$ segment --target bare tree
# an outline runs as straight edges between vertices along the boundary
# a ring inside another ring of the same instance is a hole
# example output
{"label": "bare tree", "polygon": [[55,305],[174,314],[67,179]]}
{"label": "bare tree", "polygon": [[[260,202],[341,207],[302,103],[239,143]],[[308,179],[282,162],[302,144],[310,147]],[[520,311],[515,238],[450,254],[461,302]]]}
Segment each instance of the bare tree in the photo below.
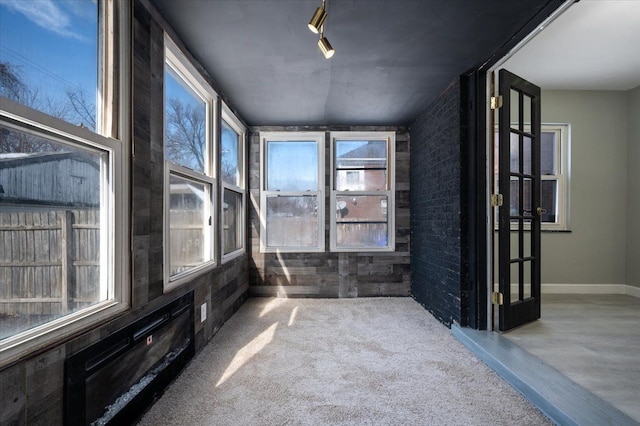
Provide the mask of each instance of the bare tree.
{"label": "bare tree", "polygon": [[168,159],[177,163],[196,170],[205,170],[205,148],[206,124],[203,111],[183,102],[176,98],[171,98],[168,103],[168,110],[166,113],[167,120],[166,124],[166,151]]}
{"label": "bare tree", "polygon": [[[21,104],[75,124],[81,125],[95,130],[96,124],[95,103],[89,101],[85,91],[79,88],[66,90],[66,99],[60,99],[48,95],[42,96],[38,87],[31,87],[22,80],[18,67],[10,63],[0,62],[0,95]],[[64,150],[64,145],[51,143],[44,139],[28,134],[7,129],[3,129],[0,135],[0,152],[24,153],[45,152],[56,152]]]}
{"label": "bare tree", "polygon": [[68,100],[69,111],[67,119],[69,122],[86,127],[92,130],[96,130],[96,111],[95,102],[91,102],[85,90],[78,88],[67,88],[66,93]]}

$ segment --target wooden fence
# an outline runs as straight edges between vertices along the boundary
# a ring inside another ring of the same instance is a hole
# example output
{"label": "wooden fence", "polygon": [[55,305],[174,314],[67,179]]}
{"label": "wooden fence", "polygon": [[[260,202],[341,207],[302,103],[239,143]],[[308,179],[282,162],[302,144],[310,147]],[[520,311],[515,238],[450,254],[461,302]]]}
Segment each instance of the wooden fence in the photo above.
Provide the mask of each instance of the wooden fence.
{"label": "wooden fence", "polygon": [[53,319],[97,302],[100,298],[100,275],[99,264],[100,244],[99,210],[46,210],[0,212],[0,319],[34,316],[34,321]]}

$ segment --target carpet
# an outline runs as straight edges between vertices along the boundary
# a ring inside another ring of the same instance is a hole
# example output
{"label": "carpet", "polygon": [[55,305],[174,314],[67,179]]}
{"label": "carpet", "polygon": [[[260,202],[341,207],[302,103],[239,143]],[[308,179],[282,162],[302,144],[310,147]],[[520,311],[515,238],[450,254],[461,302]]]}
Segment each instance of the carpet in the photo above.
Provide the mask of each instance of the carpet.
{"label": "carpet", "polygon": [[476,425],[541,425],[552,424],[545,416],[452,337],[449,330],[411,298],[313,299],[289,299],[255,298],[248,300],[189,365],[141,420],[140,425]]}

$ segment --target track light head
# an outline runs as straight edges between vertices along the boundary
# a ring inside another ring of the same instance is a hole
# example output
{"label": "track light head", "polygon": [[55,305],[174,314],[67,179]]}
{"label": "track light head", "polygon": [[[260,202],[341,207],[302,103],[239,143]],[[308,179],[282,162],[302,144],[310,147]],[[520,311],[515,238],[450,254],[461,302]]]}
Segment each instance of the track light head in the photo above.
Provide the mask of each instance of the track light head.
{"label": "track light head", "polygon": [[319,33],[323,24],[327,17],[327,14],[323,6],[317,8],[310,21],[308,25],[309,30],[315,34]]}
{"label": "track light head", "polygon": [[322,36],[319,40],[318,42],[318,46],[325,58],[328,59],[334,56],[335,52],[335,50],[331,45],[326,37]]}

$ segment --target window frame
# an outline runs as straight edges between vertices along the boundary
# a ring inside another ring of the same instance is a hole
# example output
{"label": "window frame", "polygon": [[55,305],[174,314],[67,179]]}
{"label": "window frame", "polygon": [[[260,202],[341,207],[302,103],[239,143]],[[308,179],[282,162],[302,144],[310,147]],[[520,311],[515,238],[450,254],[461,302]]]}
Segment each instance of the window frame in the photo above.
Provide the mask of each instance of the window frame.
{"label": "window frame", "polygon": [[[324,210],[325,202],[325,145],[326,139],[325,132],[260,132],[260,249],[260,253],[302,253],[325,252],[325,214]],[[318,234],[318,242],[316,246],[312,247],[296,246],[298,247],[267,246],[267,198],[277,196],[308,196],[312,193],[318,198],[318,224],[316,230]],[[318,151],[317,191],[268,191],[266,186],[267,182],[267,142],[316,142]]]}
{"label": "window frame", "polygon": [[115,316],[130,308],[130,252],[129,248],[130,210],[129,180],[130,172],[130,133],[129,129],[130,111],[129,95],[130,79],[130,4],[123,0],[105,0],[98,3],[99,10],[98,34],[117,34],[113,37],[98,39],[99,63],[98,77],[101,82],[99,89],[101,102],[96,103],[96,130],[90,130],[5,98],[0,98],[0,120],[6,127],[74,146],[104,152],[109,159],[100,166],[101,197],[100,215],[105,217],[100,222],[100,254],[106,254],[106,259],[101,259],[100,278],[107,288],[107,300],[62,316],[53,320],[3,339],[0,343],[0,368],[10,364],[42,348],[54,345],[88,328]]}
{"label": "window frame", "polygon": [[[218,197],[218,191],[216,175],[217,169],[216,164],[218,140],[217,116],[218,112],[218,95],[191,62],[166,32],[164,38],[164,55],[163,80],[169,67],[205,103],[206,112],[205,151],[204,171],[200,173],[166,159],[166,109],[166,88],[163,83],[163,142],[164,162],[163,231],[164,253],[163,266],[163,292],[167,293],[191,281],[195,277],[216,267],[218,263],[215,244],[216,236],[217,210],[215,204]],[[204,221],[202,226],[210,228],[210,233],[207,237],[205,253],[209,251],[209,259],[188,270],[171,275],[170,209],[170,188],[169,181],[171,174],[195,181],[209,188],[210,202],[205,211],[209,211],[209,219],[208,224]]]}
{"label": "window frame", "polygon": [[[395,247],[395,148],[396,136],[395,132],[372,131],[367,132],[353,131],[345,131],[343,132],[330,132],[330,159],[331,163],[330,184],[330,251],[335,252],[395,252]],[[374,246],[356,247],[337,247],[337,230],[336,203],[337,197],[346,195],[371,196],[387,195],[387,245],[383,247]],[[340,191],[336,189],[336,141],[385,141],[387,145],[387,189],[383,191],[352,191],[348,190]]]}
{"label": "window frame", "polygon": [[[225,182],[221,175],[218,177],[221,183],[220,220],[221,229],[220,236],[220,243],[221,263],[223,264],[233,259],[246,253],[246,227],[245,223],[246,219],[246,137],[247,129],[237,117],[224,102],[222,102],[220,132],[220,151],[222,148],[222,121],[238,134],[238,163],[239,175],[238,179],[240,186],[233,185]],[[224,225],[224,199],[225,189],[241,195],[241,201],[242,205],[237,218],[240,235],[241,246],[235,250],[225,254]],[[222,154],[220,154],[220,163],[219,168],[221,174],[222,172]]]}
{"label": "window frame", "polygon": [[[557,163],[557,173],[549,175],[541,175],[541,181],[557,181],[556,204],[556,222],[545,222],[541,221],[541,232],[570,232],[570,167],[571,123],[541,123],[541,133],[547,133],[552,132],[556,134],[555,159]],[[494,167],[494,187],[498,189],[498,181],[497,164]],[[498,214],[494,213],[494,228],[497,232],[499,228],[498,219]],[[510,230],[514,231],[518,230],[518,224],[510,224]],[[525,222],[524,229],[526,230],[530,229],[530,225]],[[499,131],[496,126],[495,132]]]}

